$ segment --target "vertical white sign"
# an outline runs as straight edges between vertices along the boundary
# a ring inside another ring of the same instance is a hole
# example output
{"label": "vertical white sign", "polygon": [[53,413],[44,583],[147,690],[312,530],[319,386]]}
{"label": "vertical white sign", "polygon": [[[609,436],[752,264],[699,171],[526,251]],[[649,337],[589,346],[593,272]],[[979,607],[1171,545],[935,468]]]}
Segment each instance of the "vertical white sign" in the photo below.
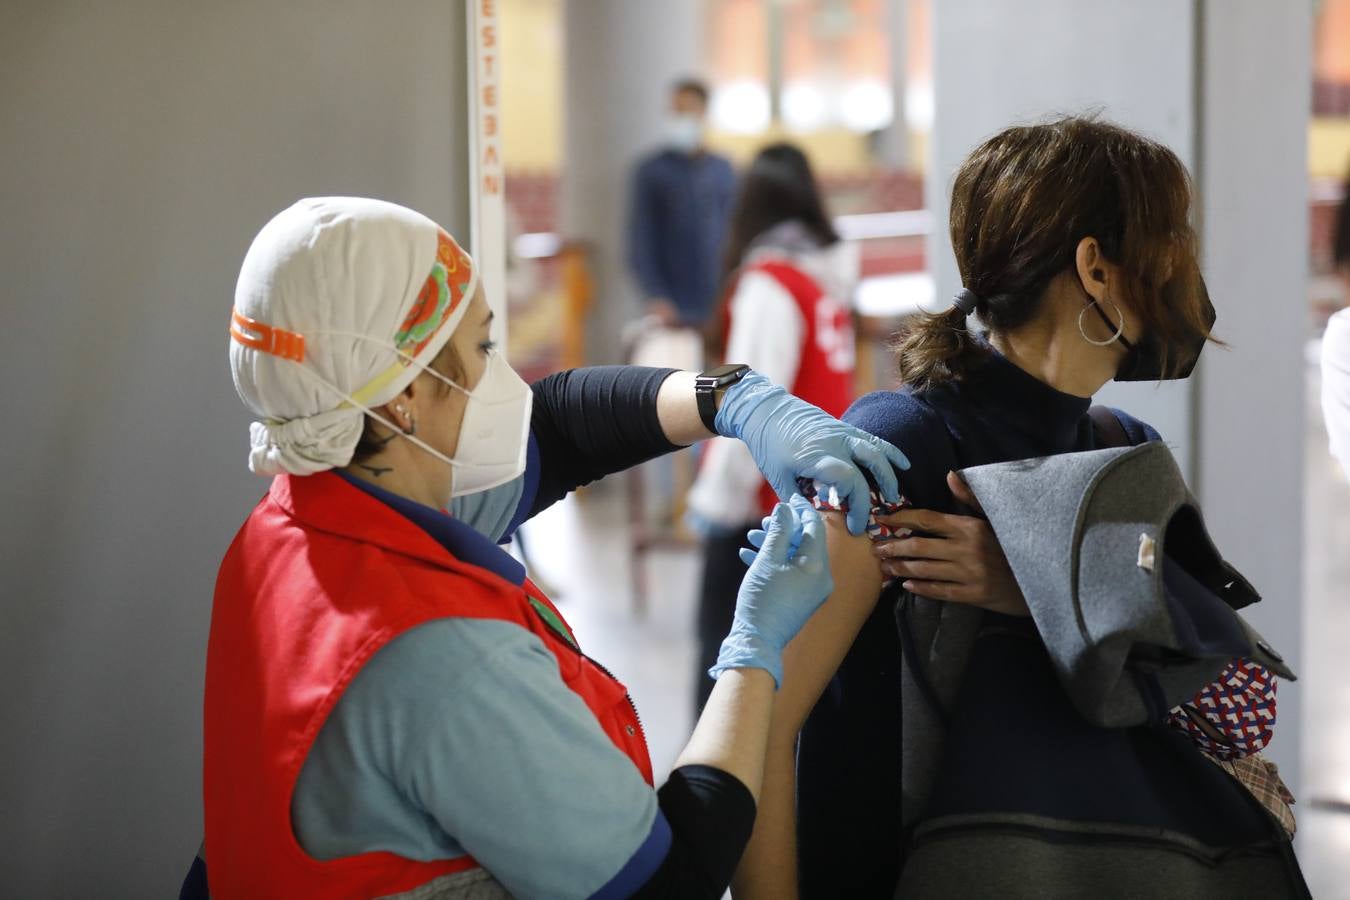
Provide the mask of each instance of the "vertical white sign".
{"label": "vertical white sign", "polygon": [[467,0],[469,68],[470,162],[470,251],[477,263],[486,297],[495,314],[492,337],[505,353],[507,332],[506,255],[504,180],[501,139],[500,34],[497,0]]}

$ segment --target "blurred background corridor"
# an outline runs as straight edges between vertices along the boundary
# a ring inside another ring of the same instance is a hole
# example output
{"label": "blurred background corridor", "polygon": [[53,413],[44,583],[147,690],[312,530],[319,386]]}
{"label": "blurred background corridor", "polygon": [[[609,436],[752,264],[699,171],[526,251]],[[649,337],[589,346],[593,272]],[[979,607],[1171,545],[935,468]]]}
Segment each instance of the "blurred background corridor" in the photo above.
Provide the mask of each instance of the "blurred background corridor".
{"label": "blurred background corridor", "polygon": [[[705,321],[672,320],[633,264],[640,164],[677,144],[681,78],[703,86],[698,153],[726,159],[738,177],[766,144],[789,140],[808,156],[834,227],[853,255],[854,395],[897,386],[888,338],[914,312],[942,307],[960,285],[946,233],[951,173],[973,146],[1008,123],[1091,112],[1167,143],[1192,171],[1203,265],[1226,349],[1211,349],[1189,382],[1109,386],[1098,398],[1154,424],[1174,450],[1222,548],[1265,596],[1250,617],[1302,676],[1280,690],[1280,725],[1269,753],[1298,799],[1298,851],[1314,897],[1350,899],[1350,481],[1329,451],[1321,404],[1321,337],[1331,315],[1350,305],[1350,271],[1335,261],[1336,222],[1350,169],[1350,0],[467,0],[231,2],[8,0],[0,4],[0,246],[6,434],[0,546],[0,673],[0,868],[10,897],[160,897],[174,892],[201,837],[201,695],[213,580],[224,547],[266,486],[244,468],[248,420],[227,375],[225,329],[239,263],[253,234],[275,212],[303,195],[368,195],[410,205],[467,237],[484,267],[510,362],[528,380],[568,367],[633,361],[703,367]],[[694,723],[700,545],[684,500],[700,461],[689,453],[582,490],[528,524],[516,548],[571,621],[581,643],[630,686],[646,725],[660,779]]]}

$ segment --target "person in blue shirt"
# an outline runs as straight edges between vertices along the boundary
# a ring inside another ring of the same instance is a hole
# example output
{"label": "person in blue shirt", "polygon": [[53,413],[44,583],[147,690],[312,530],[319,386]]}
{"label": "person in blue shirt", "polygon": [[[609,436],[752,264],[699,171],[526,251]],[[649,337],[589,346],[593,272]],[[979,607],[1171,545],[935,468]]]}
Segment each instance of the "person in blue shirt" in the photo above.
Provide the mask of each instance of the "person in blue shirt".
{"label": "person in blue shirt", "polygon": [[664,146],[639,164],[632,181],[628,254],[629,265],[646,301],[646,310],[665,326],[702,328],[714,310],[722,248],[735,191],[735,175],[730,161],[706,149],[705,124],[709,94],[706,85],[695,79],[683,79],[672,87]]}

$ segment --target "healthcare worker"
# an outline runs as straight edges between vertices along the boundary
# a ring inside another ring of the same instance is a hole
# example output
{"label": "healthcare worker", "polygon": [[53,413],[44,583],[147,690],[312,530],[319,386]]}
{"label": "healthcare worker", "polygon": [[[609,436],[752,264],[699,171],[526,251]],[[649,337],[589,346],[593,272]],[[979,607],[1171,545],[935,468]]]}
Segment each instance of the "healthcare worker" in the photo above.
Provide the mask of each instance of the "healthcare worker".
{"label": "healthcare worker", "polygon": [[[894,447],[839,422],[741,366],[701,374],[626,367],[579,369],[524,384],[488,338],[491,315],[471,259],[436,223],[411,210],[373,199],[324,198],[299,201],[262,228],[243,262],[231,322],[230,361],[236,389],[252,412],[250,469],[274,480],[224,556],[216,587],[207,662],[204,748],[205,857],[185,886],[221,898],[720,897],[751,833],[783,648],[831,590],[823,519],[798,497],[776,508],[742,585],[733,625],[711,674],[718,679],[711,699],[668,781],[657,792],[640,721],[624,687],[585,653],[557,610],[499,545],[522,522],[581,484],[716,433],[741,438],[782,498],[803,478],[835,485],[844,497],[867,497],[863,467],[891,497],[906,459]],[[860,534],[869,504],[861,501],[847,524]]]}

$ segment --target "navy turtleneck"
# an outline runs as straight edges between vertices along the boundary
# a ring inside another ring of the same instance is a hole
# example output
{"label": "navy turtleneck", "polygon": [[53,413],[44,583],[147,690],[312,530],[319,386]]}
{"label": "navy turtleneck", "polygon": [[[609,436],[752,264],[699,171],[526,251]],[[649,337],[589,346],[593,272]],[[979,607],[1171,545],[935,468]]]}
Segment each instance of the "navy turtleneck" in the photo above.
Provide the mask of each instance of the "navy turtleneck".
{"label": "navy turtleneck", "polygon": [[[900,651],[892,610],[881,603],[865,625],[800,737],[798,764],[799,842],[803,896],[891,896],[898,874],[901,734],[899,688]],[[899,476],[903,492],[917,507],[958,513],[945,479],[948,471],[967,467],[1097,448],[1089,411],[1091,400],[1062,393],[1023,370],[986,344],[989,358],[961,380],[916,392],[907,389],[869,394],[856,401],[842,419],[893,443],[907,454],[913,467]],[[1122,413],[1116,413],[1132,442],[1159,439],[1154,429]]]}
{"label": "navy turtleneck", "polygon": [[953,432],[961,456],[974,450],[994,457],[1021,456],[1042,456],[1085,447],[1091,433],[1090,422],[1086,415],[1092,400],[1062,393],[1015,365],[997,351],[990,348],[990,359],[965,381],[934,388],[925,393],[929,404],[941,411]]}
{"label": "navy turtleneck", "polygon": [[[945,477],[950,469],[1092,449],[1097,445],[1088,411],[1093,401],[1061,392],[1021,369],[987,344],[988,359],[961,381],[942,384],[917,393],[907,389],[869,394],[856,401],[843,419],[891,442],[905,451],[914,466],[901,476],[906,493],[917,506],[953,512]],[[1152,428],[1124,414],[1117,414],[1133,441],[1160,439]]]}

